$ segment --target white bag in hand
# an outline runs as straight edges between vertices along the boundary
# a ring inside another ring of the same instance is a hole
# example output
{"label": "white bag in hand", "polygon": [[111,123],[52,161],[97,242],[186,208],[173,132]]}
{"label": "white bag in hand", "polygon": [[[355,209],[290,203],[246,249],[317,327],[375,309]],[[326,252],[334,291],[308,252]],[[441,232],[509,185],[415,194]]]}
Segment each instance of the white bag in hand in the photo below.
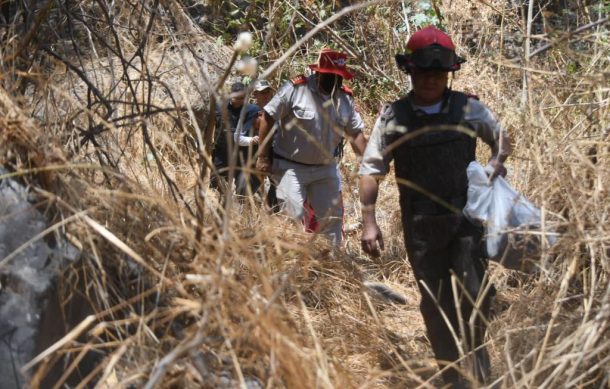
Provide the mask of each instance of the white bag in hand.
{"label": "white bag in hand", "polygon": [[[489,258],[501,263],[506,267],[512,269],[521,269],[523,258],[537,255],[541,246],[541,233],[532,234],[531,232],[540,229],[541,219],[540,210],[512,188],[504,178],[498,177],[491,182],[485,169],[478,162],[474,161],[468,165],[467,172],[469,184],[467,202],[463,212],[471,220],[481,222],[486,228],[486,247]],[[554,243],[554,237],[546,236],[549,246]]]}

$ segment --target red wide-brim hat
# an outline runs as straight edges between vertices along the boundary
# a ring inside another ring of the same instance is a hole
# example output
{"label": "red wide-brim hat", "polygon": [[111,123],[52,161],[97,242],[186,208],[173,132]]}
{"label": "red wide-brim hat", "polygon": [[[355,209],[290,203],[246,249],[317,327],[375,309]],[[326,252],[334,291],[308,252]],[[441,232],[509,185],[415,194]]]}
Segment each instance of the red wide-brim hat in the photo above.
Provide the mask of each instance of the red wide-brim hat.
{"label": "red wide-brim hat", "polygon": [[349,71],[346,65],[347,55],[343,53],[329,49],[323,49],[320,53],[316,64],[310,64],[309,67],[312,71],[321,73],[336,74],[346,79],[350,79],[354,77],[354,74]]}

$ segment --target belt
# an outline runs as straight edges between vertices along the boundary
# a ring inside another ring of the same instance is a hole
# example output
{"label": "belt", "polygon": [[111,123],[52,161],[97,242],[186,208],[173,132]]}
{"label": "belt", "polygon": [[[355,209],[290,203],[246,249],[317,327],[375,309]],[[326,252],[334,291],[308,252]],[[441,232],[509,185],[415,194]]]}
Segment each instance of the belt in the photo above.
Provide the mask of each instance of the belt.
{"label": "belt", "polygon": [[321,164],[312,164],[300,162],[290,159],[280,155],[275,152],[272,153],[274,159],[284,160],[289,162],[305,166],[314,167],[318,167],[325,166],[327,165]]}

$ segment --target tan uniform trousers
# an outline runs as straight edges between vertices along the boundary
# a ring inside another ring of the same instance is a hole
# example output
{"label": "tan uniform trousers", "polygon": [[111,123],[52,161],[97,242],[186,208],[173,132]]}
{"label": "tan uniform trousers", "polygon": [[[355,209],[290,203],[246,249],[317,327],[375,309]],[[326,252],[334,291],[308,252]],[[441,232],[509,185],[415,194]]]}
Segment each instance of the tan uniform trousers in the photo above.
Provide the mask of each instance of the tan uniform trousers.
{"label": "tan uniform trousers", "polygon": [[342,242],[342,229],[343,209],[340,198],[340,181],[336,164],[312,166],[281,159],[274,159],[272,171],[277,184],[277,198],[283,201],[282,209],[293,219],[302,221],[305,210],[303,206],[305,199],[309,202],[321,226],[320,232],[328,237],[335,244],[339,246]]}

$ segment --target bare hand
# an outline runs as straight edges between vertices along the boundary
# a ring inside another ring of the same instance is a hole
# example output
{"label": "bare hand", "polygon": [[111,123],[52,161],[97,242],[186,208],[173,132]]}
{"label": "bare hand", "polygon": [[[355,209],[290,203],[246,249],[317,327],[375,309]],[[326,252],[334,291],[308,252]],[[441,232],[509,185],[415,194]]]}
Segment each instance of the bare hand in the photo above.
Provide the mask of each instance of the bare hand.
{"label": "bare hand", "polygon": [[380,255],[380,250],[384,250],[384,244],[381,231],[376,223],[365,223],[363,229],[361,241],[362,248],[364,252],[372,256],[377,257]]}
{"label": "bare hand", "polygon": [[259,143],[259,136],[255,136],[251,138],[251,144],[254,145],[258,145]]}
{"label": "bare hand", "polygon": [[493,169],[492,173],[490,175],[489,180],[492,181],[498,176],[500,176],[505,177],[507,173],[507,170],[504,165],[501,161],[494,157],[493,157],[489,160],[488,165],[492,167]]}
{"label": "bare hand", "polygon": [[256,169],[261,172],[265,174],[270,174],[271,172],[271,161],[269,157],[260,157],[260,155],[257,159],[256,165]]}

